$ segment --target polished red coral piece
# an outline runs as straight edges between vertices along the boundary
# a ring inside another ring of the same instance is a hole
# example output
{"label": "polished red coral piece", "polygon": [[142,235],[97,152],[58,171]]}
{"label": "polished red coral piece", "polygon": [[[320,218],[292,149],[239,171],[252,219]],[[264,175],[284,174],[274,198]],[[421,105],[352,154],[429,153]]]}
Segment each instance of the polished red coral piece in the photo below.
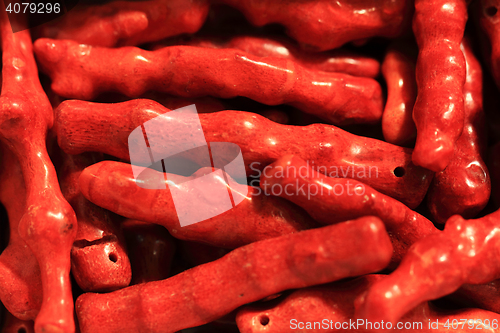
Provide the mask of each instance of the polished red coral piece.
{"label": "polished red coral piece", "polygon": [[225,98],[243,96],[268,105],[288,104],[332,123],[374,123],[380,120],[382,113],[382,98],[380,84],[371,78],[356,77],[341,73],[329,73],[310,70],[291,60],[273,57],[259,57],[234,49],[219,49],[185,46],[172,46],[153,51],[147,51],[131,47],[112,49],[79,44],[75,42],[44,39],[38,39],[35,43],[35,48],[41,67],[52,79],[52,89],[58,94],[64,97],[90,100],[105,92],[118,92],[130,97],[138,97],[150,90],[186,97],[211,96]]}
{"label": "polished red coral piece", "polygon": [[457,215],[449,219],[446,223],[444,231],[427,237],[414,244],[399,266],[392,274],[373,285],[362,299],[360,303],[357,315],[362,318],[377,321],[383,320],[395,322],[414,307],[424,301],[436,299],[454,292],[464,284],[482,284],[500,278],[500,265],[498,259],[499,238],[498,229],[500,222],[500,210],[481,218],[473,220],[465,220]]}
{"label": "polished red coral piece", "polygon": [[175,332],[184,328],[197,326],[214,320],[245,304],[287,289],[299,288],[377,271],[387,266],[392,254],[392,246],[382,223],[377,217],[366,217],[360,219],[322,228],[253,243],[239,248],[220,259],[191,269],[163,281],[148,283],[130,287],[107,294],[97,294],[87,293],[78,298],[76,307],[82,333],[91,332],[120,332],[124,330],[135,331],[146,330],[150,332]]}
{"label": "polished red coral piece", "polygon": [[482,71],[479,63],[473,53],[469,42],[463,41],[462,46],[467,66],[466,82],[463,89],[465,114],[464,130],[456,143],[454,155],[446,169],[435,174],[427,195],[428,206],[435,221],[442,224],[453,215],[458,214],[465,218],[471,218],[477,215],[486,205],[490,197],[491,187],[489,172],[483,159],[486,147],[486,134],[482,95]]}
{"label": "polished red coral piece", "polygon": [[394,249],[393,260],[396,266],[406,253],[411,245],[422,238],[437,231],[432,222],[396,200],[379,192],[359,181],[343,178],[330,178],[311,168],[305,161],[293,156],[284,156],[266,168],[261,177],[260,185],[266,195],[275,195],[286,198],[302,207],[317,221],[323,224],[331,224],[370,215],[379,217],[384,223],[391,237]]}
{"label": "polished red coral piece", "polygon": [[[241,10],[252,24],[262,26],[271,23],[279,23],[288,28],[289,34],[307,48],[318,50],[326,50],[336,48],[348,42],[362,40],[376,36],[395,37],[407,31],[412,2],[408,0],[387,1],[367,0],[352,2],[343,0],[334,2],[324,1],[307,1],[299,2],[277,1],[262,1],[258,3],[253,1],[215,0],[214,3],[223,3]],[[123,45],[137,45],[185,33],[194,33],[201,27],[208,13],[209,1],[203,0],[175,1],[157,0],[137,2],[117,1],[98,6],[79,6],[65,16],[61,21],[44,26],[41,32],[44,37],[75,40],[80,43],[111,47]]]}
{"label": "polished red coral piece", "polygon": [[[237,111],[226,111],[200,115],[200,120],[207,142],[224,142],[229,140],[240,147],[249,174],[258,173],[267,165],[286,154],[294,154],[313,164],[332,177],[353,178],[361,181],[381,192],[403,202],[411,208],[415,208],[423,199],[433,175],[431,171],[415,166],[411,161],[411,149],[395,146],[382,141],[354,135],[331,125],[315,124],[308,126],[289,126],[277,124],[253,113]],[[79,101],[66,101],[60,105],[56,111],[56,130],[60,147],[67,153],[76,154],[88,151],[98,151],[124,159],[129,159],[128,144],[128,137],[132,131],[143,123],[170,110],[164,108],[156,102],[145,100],[134,100],[117,104],[102,104]],[[191,138],[180,129],[178,133],[155,132],[148,134],[149,139],[161,142],[168,138],[171,145]],[[151,161],[148,156],[142,156],[144,161]],[[309,141],[313,144],[303,144]]]}
{"label": "polished red coral piece", "polygon": [[[83,195],[94,203],[123,216],[161,225],[167,228],[173,236],[180,239],[196,241],[221,247],[234,248],[257,241],[295,232],[317,226],[315,222],[306,214],[283,199],[270,197],[260,194],[252,187],[244,185],[234,185],[231,193],[239,193],[244,197],[242,202],[232,209],[214,217],[201,222],[186,226],[180,225],[173,198],[169,189],[162,189],[154,190],[141,188],[136,184],[130,164],[108,161],[95,164],[85,169],[80,177],[80,185]],[[220,198],[206,197],[204,189],[200,188],[192,189],[188,188],[193,201],[207,203],[217,207]],[[180,184],[192,178],[166,173],[167,181]],[[218,175],[209,170],[200,169],[193,177],[198,177],[206,173],[216,181]],[[155,170],[145,178],[159,179],[152,174],[159,174]],[[205,186],[209,187],[213,186],[214,182],[207,181]]]}
{"label": "polished red coral piece", "polygon": [[351,1],[342,0],[338,1],[307,1],[291,2],[287,0],[266,0],[257,2],[249,0],[219,0],[224,3],[232,6],[242,11],[250,22],[258,27],[271,23],[279,23],[286,27],[289,35],[300,43],[305,48],[316,50],[327,50],[339,47],[348,42],[362,40],[376,36],[395,37],[402,34],[407,26],[411,10],[412,1],[406,0],[373,0]]}
{"label": "polished red coral piece", "polygon": [[[16,3],[0,7],[2,63],[0,127],[0,200],[7,214],[8,242],[0,257],[0,299],[7,310],[1,332],[174,332],[199,325],[199,332],[287,332],[294,329],[290,320],[335,322],[323,331],[351,330],[334,324],[357,319],[374,323],[410,322],[414,331],[444,332],[466,319],[477,320],[463,324],[461,331],[472,331],[480,318],[483,329],[498,330],[499,310],[500,263],[499,256],[500,196],[500,137],[494,132],[498,127],[495,81],[500,88],[499,0],[435,0],[145,0],[82,4],[43,26],[13,33],[20,21],[36,17],[16,15]],[[193,134],[195,129],[205,150],[221,146],[222,162],[188,149],[173,157],[182,167],[174,170],[166,157],[152,156],[151,143],[162,148],[193,143]],[[161,128],[159,119],[174,119],[175,109],[196,105],[196,125],[182,117]],[[183,227],[187,207],[199,218],[207,208],[214,215]],[[136,156],[130,135],[142,129],[145,143]],[[236,154],[240,170],[218,170]],[[481,49],[492,79],[473,54]],[[463,38],[469,13],[476,26],[468,25],[467,35],[475,32],[477,39]],[[218,209],[227,191],[232,202],[228,209]],[[189,199],[179,206],[175,200],[178,193]],[[442,306],[480,308],[445,310]],[[489,144],[488,169],[483,160]],[[378,330],[359,327],[358,333]]]}
{"label": "polished red coral piece", "polygon": [[413,44],[393,42],[386,52],[382,67],[382,73],[386,82],[388,90],[388,94],[382,118],[382,129],[385,141],[398,145],[407,146],[413,144],[416,137],[416,128],[413,119],[413,109],[417,93],[417,89],[415,75],[415,69],[416,63],[415,54],[416,50]]}
{"label": "polished red coral piece", "polygon": [[55,170],[46,150],[46,135],[53,122],[53,110],[39,80],[37,67],[32,51],[30,32],[26,30],[13,34],[4,6],[0,6],[0,30],[2,41],[2,84],[0,102],[2,107],[0,121],[0,140],[13,151],[19,161],[24,179],[26,192],[26,205],[18,227],[19,234],[29,247],[38,261],[43,291],[43,299],[40,310],[35,321],[35,329],[39,332],[52,332],[56,331],[75,332],[70,276],[70,253],[77,230],[77,223],[74,211],[64,198],[60,190]]}
{"label": "polished red coral piece", "polygon": [[[492,312],[476,309],[444,310],[426,302],[419,305],[401,319],[398,325],[391,326],[386,322],[369,322],[365,319],[355,317],[355,300],[376,282],[383,279],[383,275],[366,275],[352,281],[325,285],[297,290],[280,300],[278,304],[272,301],[270,305],[263,304],[243,307],[238,312],[236,319],[240,332],[245,333],[263,332],[280,333],[303,328],[309,332],[348,332],[399,331],[437,333],[443,333],[452,331],[453,323],[459,323],[460,332],[474,332],[483,325],[468,323],[462,326],[463,320],[476,319],[487,320],[491,323],[500,320],[500,315]],[[449,328],[444,326],[449,323]]]}
{"label": "polished red coral piece", "polygon": [[456,142],[462,133],[464,125],[464,109],[463,88],[466,77],[466,66],[464,56],[460,46],[462,40],[467,19],[467,6],[465,0],[416,0],[413,22],[413,28],[419,48],[419,53],[416,70],[416,77],[418,88],[418,93],[413,112],[413,116],[417,129],[417,139],[412,159],[414,163],[437,172],[444,170],[454,156]]}
{"label": "polished red coral piece", "polygon": [[81,5],[70,11],[60,21],[47,23],[41,27],[41,34],[46,37],[62,39],[70,39],[80,43],[110,47],[121,45],[137,45],[184,33],[194,33],[202,26],[208,13],[208,2],[204,0],[149,0],[136,2],[130,1],[114,1],[101,5]]}
{"label": "polished red coral piece", "polygon": [[235,37],[227,40],[214,37],[210,38],[179,38],[167,43],[160,43],[154,46],[154,50],[169,45],[187,45],[211,48],[234,48],[259,57],[274,57],[290,59],[304,67],[314,70],[328,72],[337,72],[349,74],[355,76],[375,78],[380,74],[380,64],[376,59],[351,51],[343,49],[338,49],[323,53],[306,52],[298,48],[288,40],[260,36],[244,35]]}

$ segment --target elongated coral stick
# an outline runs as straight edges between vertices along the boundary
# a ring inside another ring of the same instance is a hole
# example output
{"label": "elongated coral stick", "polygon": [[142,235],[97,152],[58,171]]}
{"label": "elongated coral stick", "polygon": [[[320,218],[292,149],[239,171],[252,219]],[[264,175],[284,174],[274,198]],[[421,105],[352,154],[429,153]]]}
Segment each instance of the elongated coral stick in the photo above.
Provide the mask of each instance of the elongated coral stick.
{"label": "elongated coral stick", "polygon": [[[161,189],[155,190],[140,188],[135,181],[130,164],[108,161],[92,165],[84,170],[80,177],[80,185],[82,193],[92,202],[102,207],[129,218],[164,225],[175,238],[201,242],[221,247],[234,248],[257,241],[295,232],[316,226],[315,222],[306,214],[292,204],[280,198],[273,198],[258,194],[254,188],[244,185],[240,185],[235,188],[231,187],[233,193],[240,193],[244,196],[243,201],[230,210],[222,214],[201,222],[185,226],[180,225],[173,198],[169,189]],[[193,189],[187,188],[193,201],[193,205],[199,209],[201,203],[217,207],[223,198],[206,198],[200,188]],[[191,178],[167,174],[167,180],[179,184],[191,180]],[[211,176],[215,181],[219,175],[211,172]],[[214,183],[209,181],[206,186],[211,187]],[[155,180],[159,177],[150,177]]]}
{"label": "elongated coral stick", "polygon": [[[316,167],[322,167],[319,171],[332,177],[355,178],[392,197],[414,208],[423,200],[433,173],[411,163],[411,149],[399,147],[377,140],[353,135],[336,127],[322,124],[316,124],[305,127],[280,125],[252,113],[231,111],[199,115],[207,142],[233,142],[240,147],[248,171],[259,174],[264,167],[284,155],[293,153]],[[87,151],[103,152],[123,159],[129,159],[128,144],[128,137],[133,130],[145,122],[169,110],[152,101],[144,100],[134,100],[117,104],[101,104],[78,101],[66,101],[60,105],[56,111],[56,130],[60,147],[67,153],[78,154]],[[175,133],[158,132],[148,134],[149,139],[158,142],[168,141],[172,145],[191,140],[190,134],[180,130]],[[149,155],[144,155],[144,161],[150,161]]]}
{"label": "elongated coral stick", "polygon": [[268,0],[256,2],[249,0],[220,0],[224,3],[232,6],[242,11],[250,22],[255,25],[260,26],[271,23],[279,23],[285,26],[289,35],[307,48],[315,50],[325,50],[337,48],[345,43],[377,36],[394,37],[403,33],[410,14],[412,1],[402,0],[391,1],[367,0],[353,2],[344,0],[338,1],[303,1],[297,2]]}
{"label": "elongated coral stick", "polygon": [[414,104],[417,94],[417,89],[415,77],[415,60],[412,53],[412,45],[408,43],[402,44],[394,42],[389,48],[385,56],[382,66],[382,72],[388,87],[388,95],[382,119],[382,129],[385,140],[396,145],[408,146],[414,142],[416,135],[416,128],[412,117]]}
{"label": "elongated coral stick", "polygon": [[414,163],[437,172],[444,170],[453,157],[456,143],[462,132],[464,124],[464,111],[463,88],[466,76],[466,66],[464,56],[460,46],[462,40],[467,19],[467,6],[465,0],[416,0],[413,24],[413,29],[419,48],[419,53],[416,70],[416,77],[418,88],[418,93],[413,112],[413,116],[417,129],[417,139],[412,159]]}
{"label": "elongated coral stick", "polygon": [[137,45],[148,42],[154,41],[184,33],[194,33],[202,26],[208,13],[208,3],[204,0],[192,0],[188,1],[182,0],[150,0],[137,2],[125,1],[113,1],[102,5],[78,6],[64,15],[60,21],[46,23],[41,28],[41,36],[60,39],[70,39],[79,43],[111,47],[122,45]]}
{"label": "elongated coral stick", "polygon": [[436,222],[444,223],[452,215],[458,214],[465,218],[472,218],[484,208],[488,202],[491,191],[491,185],[489,173],[483,158],[486,148],[486,133],[482,95],[482,72],[479,62],[475,57],[468,42],[464,40],[462,44],[467,66],[467,75],[464,87],[464,97],[465,117],[464,130],[456,143],[454,156],[445,170],[435,174],[428,193],[427,202],[429,209]]}
{"label": "elongated coral stick", "polygon": [[446,222],[444,231],[427,237],[414,244],[397,269],[386,278],[374,284],[368,291],[358,311],[358,316],[372,320],[388,320],[394,323],[407,312],[422,302],[435,299],[454,292],[463,284],[482,284],[500,278],[500,265],[498,253],[500,238],[497,231],[500,224],[500,210],[481,218],[473,220],[465,220],[456,214]]}
{"label": "elongated coral stick", "polygon": [[489,322],[490,330],[499,319],[500,315],[492,312],[476,309],[444,310],[438,308],[427,302],[420,305],[401,319],[396,326],[386,322],[370,322],[363,318],[356,318],[354,304],[356,298],[360,296],[375,282],[383,279],[383,275],[366,275],[352,281],[302,289],[294,292],[276,305],[246,306],[239,310],[237,316],[237,321],[240,332],[245,333],[267,332],[272,333],[290,332],[291,328],[298,331],[301,327],[308,332],[374,332],[378,331],[442,333],[451,332],[453,326],[459,328],[461,332],[474,332],[478,329],[487,329],[485,323]]}
{"label": "elongated coral stick", "polygon": [[392,246],[381,221],[375,217],[366,217],[357,220],[254,243],[237,249],[220,259],[194,268],[162,281],[152,282],[130,287],[107,294],[85,294],[79,297],[76,304],[77,313],[82,333],[93,332],[135,332],[143,330],[150,332],[175,332],[181,329],[202,325],[218,318],[244,304],[258,300],[283,290],[304,287],[377,271],[386,266],[392,254]]}
{"label": "elongated coral stick", "polygon": [[150,90],[157,91],[184,97],[196,97],[209,96],[228,98],[243,96],[268,105],[287,104],[336,124],[359,123],[374,123],[380,120],[382,113],[382,100],[381,89],[375,79],[356,77],[340,73],[329,73],[310,70],[291,60],[273,57],[259,57],[234,49],[216,49],[185,46],[175,46],[163,48],[156,51],[147,51],[132,47],[113,49],[83,45],[74,42],[45,39],[38,39],[35,43],[35,50],[42,69],[52,78],[52,89],[58,94],[65,97],[89,100],[106,91],[118,92],[131,97],[138,97]]}
{"label": "elongated coral stick", "polygon": [[[174,40],[174,44],[169,43],[168,45],[187,45],[212,48],[234,48],[259,57],[276,57],[290,59],[309,69],[328,72],[337,72],[349,74],[355,76],[376,78],[380,72],[380,64],[376,59],[343,49],[338,49],[322,53],[314,53],[301,50],[287,40],[268,37],[263,37],[248,35],[242,36],[237,36],[226,41],[215,38],[200,38],[178,39]],[[163,46],[161,42],[155,45],[153,49],[158,49]]]}
{"label": "elongated coral stick", "polygon": [[407,207],[403,204],[379,192],[357,180],[342,178],[330,178],[311,168],[305,161],[293,156],[286,156],[279,159],[265,169],[261,177],[260,185],[267,195],[277,195],[285,198],[304,208],[315,220],[323,224],[332,224],[368,215],[376,216],[383,220],[393,243],[394,251],[393,261],[397,263],[401,260],[412,244],[424,237],[437,231],[432,222]]}
{"label": "elongated coral stick", "polygon": [[[405,32],[411,11],[412,2],[407,0],[387,1],[368,0],[360,1],[355,4],[345,0],[333,2],[319,1],[305,1],[293,4],[286,1],[264,1],[256,5],[251,1],[222,0],[217,2],[222,2],[241,10],[254,25],[260,26],[271,23],[279,23],[287,27],[289,34],[307,48],[318,50],[325,50],[337,48],[347,42],[361,40],[376,36],[395,37]],[[201,27],[208,13],[208,1],[202,0],[183,1],[151,0],[138,2],[115,1],[99,6],[78,6],[63,17],[62,21],[44,25],[41,30],[43,36],[60,39],[70,39],[80,43],[111,47],[125,45],[134,45],[154,41],[184,33],[194,33]]]}
{"label": "elongated coral stick", "polygon": [[53,111],[48,99],[40,84],[37,67],[32,51],[32,44],[30,34],[28,30],[13,33],[3,4],[0,8],[0,30],[2,41],[2,85],[0,101],[0,138],[16,155],[21,165],[26,187],[26,210],[19,223],[19,233],[34,254],[39,264],[43,289],[43,303],[35,321],[35,329],[37,333],[60,332],[74,332],[73,304],[70,277],[70,252],[77,229],[75,213],[61,194],[56,173],[47,153],[46,146],[46,133],[53,123]]}

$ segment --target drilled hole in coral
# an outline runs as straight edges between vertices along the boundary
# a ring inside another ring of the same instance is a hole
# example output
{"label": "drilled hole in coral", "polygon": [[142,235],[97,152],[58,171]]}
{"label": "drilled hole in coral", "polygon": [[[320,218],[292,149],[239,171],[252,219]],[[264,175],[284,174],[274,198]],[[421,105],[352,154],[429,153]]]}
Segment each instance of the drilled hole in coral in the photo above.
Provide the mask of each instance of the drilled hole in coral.
{"label": "drilled hole in coral", "polygon": [[486,14],[491,17],[496,15],[496,14],[498,10],[496,7],[492,6],[487,8],[486,9]]}
{"label": "drilled hole in coral", "polygon": [[403,177],[405,174],[405,169],[402,167],[396,167],[393,172],[396,177]]}
{"label": "drilled hole in coral", "polygon": [[260,321],[261,325],[266,326],[269,322],[269,317],[267,315],[263,315],[260,317]]}
{"label": "drilled hole in coral", "polygon": [[109,256],[109,260],[115,263],[117,262],[118,258],[116,254],[114,253],[110,253]]}
{"label": "drilled hole in coral", "polygon": [[17,332],[20,333],[26,333],[27,332],[25,328],[24,327],[20,327],[22,328],[19,328]]}

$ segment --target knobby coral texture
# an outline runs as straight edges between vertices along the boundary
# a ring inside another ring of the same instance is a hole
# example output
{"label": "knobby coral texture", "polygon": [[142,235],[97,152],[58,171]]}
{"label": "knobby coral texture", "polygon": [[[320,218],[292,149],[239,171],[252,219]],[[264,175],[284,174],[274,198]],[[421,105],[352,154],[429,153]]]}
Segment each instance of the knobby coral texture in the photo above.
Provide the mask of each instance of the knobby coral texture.
{"label": "knobby coral texture", "polygon": [[477,332],[500,331],[500,135],[494,131],[500,127],[500,0],[157,0],[83,1],[53,20],[26,30],[13,29],[41,15],[39,8],[11,0],[0,2],[0,41],[2,56],[0,107],[0,291],[2,332],[70,333],[201,332]]}

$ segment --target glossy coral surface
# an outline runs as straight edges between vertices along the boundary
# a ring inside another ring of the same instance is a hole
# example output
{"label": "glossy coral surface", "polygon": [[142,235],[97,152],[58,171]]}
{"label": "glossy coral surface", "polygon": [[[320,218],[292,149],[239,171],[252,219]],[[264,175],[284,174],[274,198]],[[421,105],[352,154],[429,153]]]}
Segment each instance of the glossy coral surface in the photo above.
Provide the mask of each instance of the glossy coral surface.
{"label": "glossy coral surface", "polygon": [[398,263],[412,244],[420,239],[437,231],[432,222],[396,200],[377,191],[361,182],[352,179],[327,177],[312,168],[302,159],[292,156],[284,156],[266,168],[261,177],[260,185],[266,195],[276,195],[287,199],[302,207],[317,221],[323,224],[332,224],[368,215],[377,216],[383,221],[390,235],[394,248],[393,261]]}
{"label": "glossy coral surface", "polygon": [[[330,284],[298,290],[283,298],[278,304],[254,306],[246,306],[239,310],[236,319],[240,332],[244,333],[267,332],[289,332],[291,328],[296,330],[302,327],[309,332],[368,332],[373,331],[374,323],[369,324],[367,320],[359,321],[360,325],[352,325],[355,314],[355,308],[354,304],[357,298],[361,297],[366,290],[376,282],[383,279],[383,275],[367,275],[348,282]],[[476,309],[444,310],[437,308],[429,303],[425,302],[416,307],[401,319],[399,326],[388,328],[387,322],[383,325],[385,331],[402,332],[449,332],[449,328],[445,327],[446,323],[468,318],[480,318],[491,321],[495,320],[499,321],[500,317],[497,313]],[[483,327],[473,324],[466,323],[463,328],[460,323],[460,332],[475,332],[476,327]]]}
{"label": "glossy coral surface", "polygon": [[414,55],[415,51],[413,45],[409,43],[403,44],[394,42],[388,49],[382,64],[382,72],[388,88],[388,94],[382,118],[382,129],[385,140],[396,145],[407,146],[412,144],[416,137],[416,128],[413,119],[413,109],[417,93],[417,86],[415,76],[415,72],[416,60]]}
{"label": "glossy coral surface", "polygon": [[[138,97],[149,90],[189,97],[211,96],[225,98],[243,96],[268,105],[288,104],[333,123],[374,123],[380,120],[382,113],[382,98],[380,84],[371,78],[357,77],[341,73],[333,73],[314,71],[304,67],[292,60],[275,57],[260,57],[233,49],[218,49],[187,46],[174,46],[162,48],[155,51],[146,51],[138,48],[128,47],[114,49],[90,46],[70,41],[62,41],[46,39],[38,39],[34,45],[42,69],[52,78],[52,89],[58,94],[65,97],[89,100],[106,91],[118,92],[130,97]],[[250,77],[253,82],[252,86],[247,84]],[[119,59],[127,59],[126,63]]]}
{"label": "glossy coral surface", "polygon": [[462,40],[467,19],[467,8],[465,0],[415,0],[415,14],[413,20],[413,28],[419,48],[419,54],[415,73],[418,87],[418,93],[413,112],[413,116],[417,129],[417,139],[412,159],[414,163],[437,172],[444,170],[453,157],[456,143],[463,130],[464,122],[464,109],[463,88],[466,77],[466,66],[464,56],[460,46]]}
{"label": "glossy coral surface", "polygon": [[376,283],[370,288],[361,302],[357,315],[370,320],[386,320],[394,322],[423,301],[432,300],[451,293],[455,291],[464,284],[484,284],[500,278],[500,268],[497,251],[499,238],[497,232],[500,221],[500,210],[475,220],[466,220],[457,215],[447,221],[444,231],[429,236],[414,244],[397,269],[387,277]]}
{"label": "glossy coral surface", "polygon": [[40,310],[35,320],[35,329],[39,332],[75,331],[70,276],[70,252],[77,230],[77,223],[75,213],[64,198],[60,190],[55,170],[46,150],[46,133],[53,123],[53,110],[39,80],[38,71],[32,50],[32,43],[29,31],[25,30],[14,34],[4,7],[0,5],[0,31],[2,42],[2,84],[0,102],[2,107],[0,121],[0,138],[5,145],[14,152],[20,164],[26,188],[26,205],[18,226],[19,234],[29,247],[38,261],[42,285],[43,298]]}
{"label": "glossy coral surface", "polygon": [[[237,249],[220,259],[191,269],[165,280],[130,287],[107,294],[84,294],[77,301],[76,306],[81,332],[113,332],[147,330],[151,332],[174,332],[187,327],[198,326],[218,318],[242,305],[286,289],[302,287],[323,283],[380,270],[387,265],[392,254],[392,246],[382,223],[377,217],[366,217],[357,220],[323,228],[254,243]],[[197,310],[191,311],[194,306]]]}
{"label": "glossy coral surface", "polygon": [[467,74],[464,89],[464,101],[465,115],[464,130],[456,143],[455,152],[453,157],[446,169],[435,174],[428,193],[427,200],[429,208],[435,220],[440,223],[444,223],[452,215],[458,214],[466,218],[472,218],[486,206],[490,197],[491,187],[489,172],[483,159],[486,146],[486,134],[482,95],[482,71],[479,63],[473,53],[469,42],[465,41],[462,44],[466,62]]}
{"label": "glossy coral surface", "polygon": [[[169,189],[162,189],[154,190],[141,188],[136,183],[130,164],[106,161],[91,166],[85,169],[80,177],[80,185],[83,195],[92,202],[123,216],[161,225],[167,228],[173,236],[180,239],[196,241],[220,247],[234,248],[260,240],[279,236],[310,228],[317,225],[309,216],[292,204],[282,199],[261,194],[255,188],[244,185],[235,184],[231,191],[242,196],[243,201],[232,209],[214,217],[195,224],[184,226],[180,225],[173,198]],[[213,187],[219,176],[210,169],[207,176],[211,179],[205,179],[203,184],[194,189],[185,186],[185,191],[189,191],[191,200],[217,207],[221,204],[222,196],[218,197],[211,190],[212,195],[207,195],[204,187]],[[167,181],[180,185],[208,171],[202,169],[190,178],[167,173]],[[155,170],[150,174],[159,174]],[[158,179],[153,176],[149,179]]]}
{"label": "glossy coral surface", "polygon": [[[399,147],[382,141],[354,135],[334,126],[315,124],[308,126],[288,126],[275,123],[255,114],[238,111],[226,111],[199,115],[207,142],[231,142],[237,144],[241,149],[248,173],[258,173],[268,164],[286,154],[294,154],[318,167],[332,177],[352,178],[360,180],[381,192],[403,202],[411,208],[415,207],[422,201],[433,175],[431,171],[415,166],[411,161],[411,149]],[[132,130],[154,117],[169,111],[153,101],[143,100],[134,100],[118,104],[99,104],[80,101],[67,101],[61,104],[56,111],[56,129],[59,144],[66,153],[75,154],[87,151],[98,151],[124,159],[129,159],[128,144],[128,137]],[[147,135],[150,139],[159,142],[168,139],[171,144],[185,140],[189,133],[167,133],[160,129]],[[144,154],[143,159],[149,162],[149,156]]]}

